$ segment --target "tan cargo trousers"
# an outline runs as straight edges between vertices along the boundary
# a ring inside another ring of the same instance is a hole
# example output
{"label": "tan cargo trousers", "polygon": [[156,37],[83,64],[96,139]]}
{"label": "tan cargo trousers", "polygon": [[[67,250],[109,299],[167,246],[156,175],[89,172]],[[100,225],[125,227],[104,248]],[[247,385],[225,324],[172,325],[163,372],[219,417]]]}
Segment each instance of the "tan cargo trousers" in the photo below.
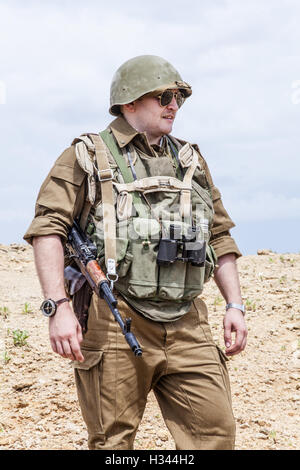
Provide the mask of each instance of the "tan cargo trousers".
{"label": "tan cargo trousers", "polygon": [[225,363],[226,357],[213,341],[207,318],[207,308],[202,300],[196,299],[188,313],[176,322],[164,323],[151,321],[136,313],[119,297],[118,306],[123,318],[132,317],[132,330],[143,350],[143,357],[135,357],[105,302],[94,295],[91,305],[87,332],[81,346],[85,359],[83,363],[74,362],[77,391],[82,414],[88,430],[88,449],[133,449],[133,442],[147,402],[147,394],[153,389],[164,419],[178,450],[233,449],[235,437],[235,423],[232,411],[229,381]]}

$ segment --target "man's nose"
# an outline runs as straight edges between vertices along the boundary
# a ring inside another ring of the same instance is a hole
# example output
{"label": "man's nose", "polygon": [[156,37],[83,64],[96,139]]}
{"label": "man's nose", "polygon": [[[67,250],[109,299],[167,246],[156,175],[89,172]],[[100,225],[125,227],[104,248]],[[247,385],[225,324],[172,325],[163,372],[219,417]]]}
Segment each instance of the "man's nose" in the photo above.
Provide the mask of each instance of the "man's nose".
{"label": "man's nose", "polygon": [[176,111],[179,109],[175,96],[173,96],[172,100],[168,106],[167,104],[167,108],[171,110]]}

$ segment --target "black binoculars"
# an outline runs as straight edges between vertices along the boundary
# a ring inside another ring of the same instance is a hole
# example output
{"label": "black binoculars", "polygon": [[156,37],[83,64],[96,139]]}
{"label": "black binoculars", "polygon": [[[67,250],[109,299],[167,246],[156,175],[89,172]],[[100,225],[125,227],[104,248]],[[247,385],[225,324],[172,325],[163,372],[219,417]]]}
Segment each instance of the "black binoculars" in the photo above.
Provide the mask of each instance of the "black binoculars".
{"label": "black binoculars", "polygon": [[[202,267],[204,265],[206,257],[206,241],[197,241],[197,235],[200,229],[199,227],[192,226],[188,227],[187,234],[185,235],[181,234],[181,227],[177,225],[171,224],[170,227],[170,238],[161,238],[158,251],[157,260],[157,265],[168,265],[173,263],[176,261],[190,262],[194,266]],[[182,251],[182,255],[178,257],[178,252],[181,247]]]}

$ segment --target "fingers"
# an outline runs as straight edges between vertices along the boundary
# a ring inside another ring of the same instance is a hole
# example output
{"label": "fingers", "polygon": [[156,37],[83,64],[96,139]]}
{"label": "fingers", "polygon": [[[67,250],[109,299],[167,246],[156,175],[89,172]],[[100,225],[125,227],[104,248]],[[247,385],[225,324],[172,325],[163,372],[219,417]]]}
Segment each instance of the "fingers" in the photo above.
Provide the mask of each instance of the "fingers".
{"label": "fingers", "polygon": [[82,340],[82,338],[81,337],[81,341],[78,341],[78,336],[75,338],[71,338],[70,341],[70,349],[72,352],[72,354],[77,361],[82,362],[84,361],[84,357],[82,354],[80,347],[80,343]]}
{"label": "fingers", "polygon": [[82,335],[82,331],[80,325],[75,329],[75,332],[71,334],[71,333],[63,336],[55,335],[50,338],[51,346],[53,351],[59,355],[64,358],[68,358],[73,361],[76,360],[80,362],[84,362],[84,357],[82,353],[80,348],[80,344],[83,338]]}
{"label": "fingers", "polygon": [[230,348],[231,344],[232,344],[231,335],[231,326],[232,325],[228,324],[224,326],[224,341],[226,348]]}
{"label": "fingers", "polygon": [[[245,323],[244,318],[241,314],[237,314],[236,312],[232,312],[225,316],[224,321],[224,340],[226,348],[225,355],[233,355],[237,354],[241,352],[245,349],[247,341],[247,328]],[[235,340],[232,345],[232,333],[235,333]]]}
{"label": "fingers", "polygon": [[52,349],[55,353],[58,353],[56,345],[56,341],[54,339],[50,338],[50,341]]}
{"label": "fingers", "polygon": [[84,356],[83,356],[81,351],[79,342],[78,342],[77,338],[71,338],[68,340],[55,340],[57,341],[52,340],[51,343],[52,348],[54,352],[58,354],[62,357],[71,359],[72,361],[76,360],[82,362],[84,361]]}
{"label": "fingers", "polygon": [[70,358],[71,360],[75,360],[72,358],[74,357],[71,350],[69,342],[65,340],[58,340],[52,339],[51,341],[51,345],[54,352],[65,358]]}
{"label": "fingers", "polygon": [[[237,330],[234,344],[231,344],[231,340],[230,339],[230,345],[225,351],[227,355],[233,355],[237,354],[241,352],[245,349],[246,345],[246,337],[247,335],[245,331],[241,330]],[[225,345],[229,342],[227,338],[225,341]]]}
{"label": "fingers", "polygon": [[63,357],[68,358],[72,360],[75,360],[75,356],[73,354],[70,344],[69,340],[63,340],[65,341],[61,341],[60,343],[61,349],[62,347],[63,354],[61,354]]}
{"label": "fingers", "polygon": [[246,348],[247,340],[247,331],[244,339],[242,343],[242,346],[241,351],[242,351]]}

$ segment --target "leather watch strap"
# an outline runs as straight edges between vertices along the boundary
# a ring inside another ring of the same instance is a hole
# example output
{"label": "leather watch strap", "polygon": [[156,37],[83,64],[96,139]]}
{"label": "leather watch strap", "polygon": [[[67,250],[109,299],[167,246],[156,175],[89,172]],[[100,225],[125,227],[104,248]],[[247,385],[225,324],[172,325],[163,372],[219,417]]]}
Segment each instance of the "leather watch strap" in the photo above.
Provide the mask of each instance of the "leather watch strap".
{"label": "leather watch strap", "polygon": [[63,298],[57,301],[55,301],[55,303],[57,306],[65,302],[69,302],[71,300],[68,298]]}

